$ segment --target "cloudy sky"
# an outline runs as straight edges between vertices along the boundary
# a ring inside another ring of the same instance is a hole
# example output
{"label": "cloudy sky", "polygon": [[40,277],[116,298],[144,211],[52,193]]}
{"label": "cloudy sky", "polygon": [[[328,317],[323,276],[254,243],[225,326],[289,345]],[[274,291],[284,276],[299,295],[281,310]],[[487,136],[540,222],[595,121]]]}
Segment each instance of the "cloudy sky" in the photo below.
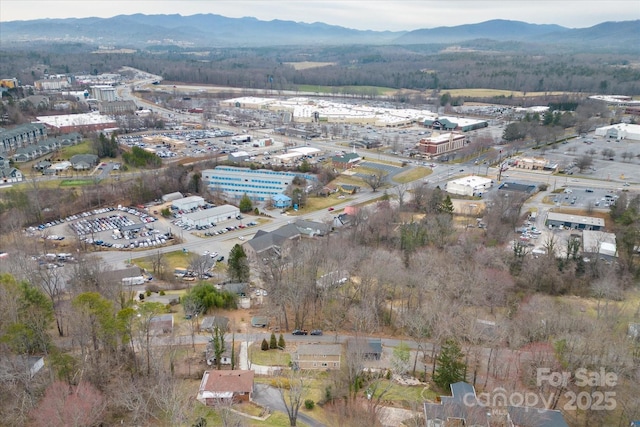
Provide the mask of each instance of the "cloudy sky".
{"label": "cloudy sky", "polygon": [[571,28],[584,28],[606,21],[623,21],[640,19],[640,0],[615,0],[609,1],[587,0],[575,1],[553,0],[500,0],[496,1],[416,0],[327,0],[323,1],[309,0],[111,0],[0,0],[0,21],[8,21],[53,18],[109,17],[121,14],[176,14],[187,15],[211,13],[235,18],[249,16],[264,20],[279,19],[310,23],[319,22],[362,30],[409,30],[476,23],[492,19],[507,19],[539,24],[556,24]]}

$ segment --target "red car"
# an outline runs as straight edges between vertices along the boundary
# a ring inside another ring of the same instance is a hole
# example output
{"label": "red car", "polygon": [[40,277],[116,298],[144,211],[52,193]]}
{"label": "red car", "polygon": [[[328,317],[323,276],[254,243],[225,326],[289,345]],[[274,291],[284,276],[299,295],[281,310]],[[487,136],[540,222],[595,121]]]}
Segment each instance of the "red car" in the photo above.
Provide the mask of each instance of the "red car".
{"label": "red car", "polygon": [[330,207],[329,206],[328,211],[333,211],[334,209],[334,207]]}

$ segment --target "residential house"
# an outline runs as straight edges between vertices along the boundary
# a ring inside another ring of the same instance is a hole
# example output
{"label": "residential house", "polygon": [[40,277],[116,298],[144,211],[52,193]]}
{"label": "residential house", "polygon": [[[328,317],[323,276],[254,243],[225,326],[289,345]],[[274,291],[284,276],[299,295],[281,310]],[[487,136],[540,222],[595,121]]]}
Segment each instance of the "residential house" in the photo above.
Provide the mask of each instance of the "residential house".
{"label": "residential house", "polygon": [[355,356],[357,357],[361,357],[365,360],[375,361],[380,360],[383,352],[382,347],[381,339],[377,338],[352,338],[347,341],[347,357]]}
{"label": "residential house", "polygon": [[98,164],[99,159],[97,155],[93,154],[78,154],[71,157],[70,161],[74,170],[86,170],[90,169]]}
{"label": "residential house", "polygon": [[487,408],[479,404],[472,404],[478,402],[474,387],[466,382],[458,382],[450,385],[452,396],[442,396],[439,403],[424,402],[424,416],[427,427],[441,427],[456,426],[460,425],[474,427],[489,427],[489,420]]}
{"label": "residential house", "polygon": [[215,327],[217,327],[222,331],[227,331],[229,323],[229,318],[222,316],[206,316],[202,321],[200,326],[200,330],[212,332]]}
{"label": "residential house", "polygon": [[506,427],[569,427],[560,411],[541,408],[516,406],[508,406],[504,408],[496,408],[488,406],[477,398],[474,386],[465,382],[458,382],[450,385],[452,396],[441,396],[440,403],[424,402],[424,409],[425,427],[469,426],[474,427],[490,427],[490,420]]}
{"label": "residential house", "polygon": [[28,124],[24,124],[8,130],[0,129],[0,153],[7,153],[21,147],[35,143],[40,140],[46,138],[47,134],[47,129],[43,124],[35,123]]}
{"label": "residential house", "polygon": [[0,184],[21,182],[23,180],[23,176],[22,172],[18,169],[13,167],[7,166],[3,166],[5,167],[0,167]]}
{"label": "residential house", "polygon": [[342,352],[342,345],[338,344],[299,344],[297,349],[293,354],[292,362],[294,367],[298,369],[313,370],[319,370],[340,369],[341,356]]}
{"label": "residential house", "polygon": [[551,410],[531,407],[509,406],[507,409],[510,426],[517,427],[569,427],[560,411],[556,410]]}
{"label": "residential house", "polygon": [[251,400],[254,387],[254,371],[250,370],[217,370],[213,371],[205,371],[201,382],[197,396],[197,400],[207,406],[212,406],[221,401],[226,401],[239,402]]}
{"label": "residential house", "polygon": [[[205,357],[207,365],[211,366],[216,364],[215,348],[213,342],[208,342],[205,352]],[[221,360],[220,364],[223,365],[228,366],[232,364],[232,351],[230,345],[225,345],[225,348],[221,355]]]}
{"label": "residential house", "polygon": [[164,315],[153,316],[150,320],[149,328],[151,333],[157,335],[164,334],[168,334],[173,332],[173,327],[174,323],[173,314],[162,314]]}

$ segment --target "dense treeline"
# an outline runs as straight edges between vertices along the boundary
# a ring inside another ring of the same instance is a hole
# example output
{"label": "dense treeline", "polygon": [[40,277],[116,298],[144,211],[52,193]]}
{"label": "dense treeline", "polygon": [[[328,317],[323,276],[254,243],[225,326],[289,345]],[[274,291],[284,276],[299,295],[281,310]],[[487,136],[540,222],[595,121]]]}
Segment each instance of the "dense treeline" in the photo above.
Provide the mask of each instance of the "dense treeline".
{"label": "dense treeline", "polygon": [[[0,64],[0,74],[18,77],[24,84],[28,84],[48,73],[84,72],[89,73],[112,72],[125,65],[162,75],[166,80],[258,89],[293,90],[300,85],[357,86],[374,86],[425,91],[475,87],[531,92],[566,91],[584,93],[613,93],[633,95],[640,93],[640,71],[630,66],[634,58],[621,54],[557,53],[510,51],[440,51],[432,46],[375,46],[337,47],[216,49],[198,56],[178,50],[159,52],[138,52],[134,54],[98,54],[85,51],[81,45],[64,46],[60,49],[57,44],[55,49],[46,46],[24,50],[6,50],[1,53],[6,60]],[[297,70],[289,63],[302,61],[326,62],[333,65]]]}

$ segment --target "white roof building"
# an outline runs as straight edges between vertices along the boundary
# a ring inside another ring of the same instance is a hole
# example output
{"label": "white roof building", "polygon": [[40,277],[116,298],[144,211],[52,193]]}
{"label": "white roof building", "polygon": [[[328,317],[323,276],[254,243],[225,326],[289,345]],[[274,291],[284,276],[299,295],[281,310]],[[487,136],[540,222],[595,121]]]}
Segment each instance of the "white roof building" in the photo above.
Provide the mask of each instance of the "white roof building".
{"label": "white roof building", "polygon": [[180,210],[189,210],[203,206],[206,204],[204,198],[197,196],[190,196],[186,197],[172,201],[172,207],[176,208]]}
{"label": "white roof building", "polygon": [[240,213],[239,208],[232,205],[223,205],[213,208],[200,210],[195,212],[186,214],[182,216],[182,221],[188,225],[197,226],[201,226],[220,223],[231,220],[236,219]]}
{"label": "white roof building", "polygon": [[493,182],[491,179],[473,175],[449,181],[446,185],[446,191],[452,194],[468,196],[479,196],[492,186]]}
{"label": "white roof building", "polygon": [[606,137],[618,140],[628,139],[634,141],[640,141],[640,125],[623,123],[619,123],[613,125],[597,128],[595,132],[596,136]]}
{"label": "white roof building", "polygon": [[583,240],[583,252],[600,256],[601,257],[609,259],[617,257],[616,235],[612,233],[602,232],[603,231],[584,230],[582,234]]}

